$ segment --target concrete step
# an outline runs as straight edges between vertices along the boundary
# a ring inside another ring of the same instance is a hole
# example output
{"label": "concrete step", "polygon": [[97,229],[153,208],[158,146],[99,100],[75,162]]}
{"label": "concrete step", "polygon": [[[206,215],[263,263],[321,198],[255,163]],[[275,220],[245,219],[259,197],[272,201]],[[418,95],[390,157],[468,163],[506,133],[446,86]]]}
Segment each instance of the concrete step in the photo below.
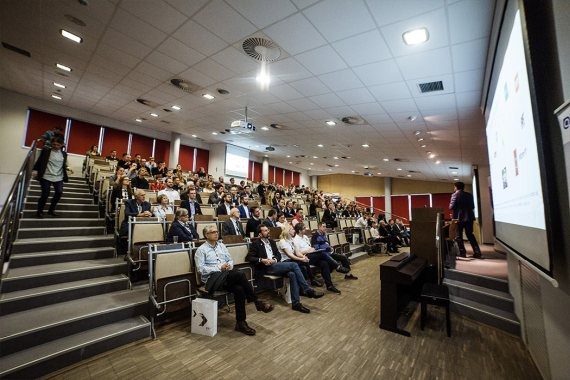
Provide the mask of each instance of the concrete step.
{"label": "concrete step", "polygon": [[[56,209],[56,212],[59,216],[59,218],[88,218],[99,219],[99,212],[96,205],[94,210],[87,211],[77,210],[65,210],[61,209],[59,204]],[[36,208],[32,209],[28,209],[23,211],[23,218],[34,218],[36,215]],[[47,214],[47,209],[50,207],[47,204],[44,210],[44,218],[47,219],[54,218]]]}
{"label": "concrete step", "polygon": [[[71,204],[94,204],[92,197],[88,198],[74,197],[62,196],[59,201],[60,203]],[[37,204],[40,198],[40,196],[32,196],[28,195],[26,198],[26,202],[28,203],[32,203]],[[49,196],[46,204],[50,204],[52,200],[52,196]]]}
{"label": "concrete step", "polygon": [[137,316],[84,331],[27,349],[5,357],[0,358],[0,378],[12,379],[17,378],[22,379],[37,378],[78,362],[118,347],[144,339],[150,339],[150,322],[143,316]]}
{"label": "concrete step", "polygon": [[497,290],[505,293],[509,293],[508,285],[508,281],[492,277],[475,274],[456,270],[452,269],[445,269],[444,273],[444,277],[448,279],[462,282],[486,288],[491,289]]}
{"label": "concrete step", "polygon": [[10,255],[10,269],[30,266],[51,264],[67,262],[87,260],[94,260],[114,257],[115,248],[111,246],[107,247],[89,248],[66,250],[62,250],[43,252],[33,252],[14,254]]}
{"label": "concrete step", "polygon": [[48,228],[61,227],[92,227],[105,226],[105,219],[103,218],[92,219],[82,218],[53,218],[46,215],[47,216],[41,219],[35,218],[30,218],[20,219],[20,228],[37,228],[44,227]]}
{"label": "concrete step", "polygon": [[514,313],[514,301],[510,294],[496,290],[483,287],[445,278],[442,282],[448,286],[450,294],[455,296],[473,301],[503,310],[507,312]]}
{"label": "concrete step", "polygon": [[[57,212],[62,211],[98,211],[98,205],[92,204],[78,204],[58,202],[56,209]],[[37,202],[24,202],[24,210],[37,210]],[[50,204],[46,204],[48,208]]]}
{"label": "concrete step", "polygon": [[[64,192],[62,196],[73,198],[81,198],[92,199],[94,196],[87,191],[76,191],[78,190],[70,191],[64,190]],[[37,189],[33,188],[35,189],[30,189],[27,194],[28,197],[32,196],[33,197],[37,197],[41,196],[41,190]]]}
{"label": "concrete step", "polygon": [[18,231],[18,238],[21,239],[33,238],[50,237],[58,237],[81,236],[89,236],[104,235],[106,231],[105,227],[97,226],[99,227],[55,227],[47,228],[49,227],[37,228],[20,228]]}
{"label": "concrete step", "polygon": [[129,285],[128,277],[121,273],[120,275],[108,276],[50,285],[0,294],[0,315],[5,315],[61,302],[64,302],[96,295],[118,291],[127,290]]}
{"label": "concrete step", "polygon": [[[72,182],[64,183],[63,187],[65,192],[66,189],[72,190],[70,189],[77,189],[82,190],[89,191],[89,185],[85,182],[82,183],[73,181],[75,182]],[[41,184],[37,181],[31,181],[30,184],[29,188],[31,189],[35,189],[40,190],[41,188]],[[53,185],[51,188],[53,189]]]}
{"label": "concrete step", "polygon": [[31,309],[10,314],[0,317],[0,356],[4,357],[42,344],[98,327],[146,314],[149,309],[147,288],[137,290],[127,290],[103,294]]}
{"label": "concrete step", "polygon": [[53,237],[26,239],[17,239],[13,244],[12,249],[12,253],[34,253],[58,250],[70,249],[91,248],[106,247],[114,245],[114,237],[110,235],[101,235],[103,236],[73,237],[69,237],[65,238],[61,237]]}
{"label": "concrete step", "polygon": [[6,293],[39,287],[79,280],[127,273],[127,264],[123,259],[113,258],[108,259],[88,260],[22,267],[10,269],[3,277],[2,282],[2,292]]}
{"label": "concrete step", "polygon": [[503,310],[460,297],[450,295],[451,306],[451,310],[475,320],[500,329],[516,336],[520,336],[520,324],[517,317],[514,313]]}

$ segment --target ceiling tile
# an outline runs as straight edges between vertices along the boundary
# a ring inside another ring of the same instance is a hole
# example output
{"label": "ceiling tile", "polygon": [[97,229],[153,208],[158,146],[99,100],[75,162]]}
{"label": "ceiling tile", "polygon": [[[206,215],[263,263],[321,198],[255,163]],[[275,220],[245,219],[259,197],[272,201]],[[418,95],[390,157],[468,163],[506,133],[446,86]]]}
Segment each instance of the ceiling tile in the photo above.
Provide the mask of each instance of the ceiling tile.
{"label": "ceiling tile", "polygon": [[149,24],[132,15],[121,9],[117,9],[110,25],[113,28],[136,40],[141,43],[150,47],[155,47],[161,43],[166,38],[166,34]]}
{"label": "ceiling tile", "polygon": [[311,100],[318,105],[323,108],[332,107],[343,106],[345,105],[341,99],[333,93],[328,93],[330,94],[326,94],[310,97]]}
{"label": "ceiling tile", "polygon": [[405,82],[399,82],[393,83],[373,86],[367,87],[370,91],[378,101],[390,100],[397,99],[410,98],[411,95]]}
{"label": "ceiling tile", "polygon": [[147,56],[153,49],[137,41],[130,37],[115,30],[111,28],[108,28],[102,39],[102,43],[112,46],[119,50],[141,59]]}
{"label": "ceiling tile", "polygon": [[188,66],[191,66],[205,58],[205,56],[197,51],[184,44],[178,40],[174,38],[170,37],[159,46],[158,50],[168,56],[175,59],[184,64]]}
{"label": "ceiling tile", "polygon": [[196,12],[206,4],[210,0],[194,0],[190,1],[186,0],[166,0],[170,5],[189,17],[193,16]]}
{"label": "ceiling tile", "polygon": [[191,20],[189,20],[172,35],[174,37],[188,46],[207,56],[211,55],[221,50],[227,46],[227,43],[197,23]]}
{"label": "ceiling tile", "polygon": [[230,46],[216,54],[211,57],[212,59],[226,67],[231,68],[233,72],[240,73],[245,73],[254,70],[259,70],[260,65],[247,56],[242,52]]}
{"label": "ceiling tile", "polygon": [[[305,15],[327,40],[332,42],[338,40],[360,33],[367,31],[376,27],[372,18],[362,0],[353,0],[349,1],[343,0],[325,0],[303,11]],[[338,20],[343,20],[343,28],[339,27]]]}
{"label": "ceiling tile", "polygon": [[[440,75],[433,77],[427,77],[419,78],[412,80],[406,82],[411,94],[415,98],[427,97],[435,95],[441,95],[455,92],[454,77],[450,74],[446,74],[444,75]],[[439,82],[437,81],[441,81],[443,86],[443,90],[438,90],[438,91],[422,93],[419,85],[423,83]]]}
{"label": "ceiling tile", "polygon": [[481,91],[483,87],[484,71],[482,68],[477,70],[467,71],[454,74],[455,89],[457,92],[476,91]]}
{"label": "ceiling tile", "polygon": [[351,104],[351,108],[358,114],[362,116],[384,113],[385,113],[383,109],[378,103],[374,101],[374,102],[362,104],[352,105]]}
{"label": "ceiling tile", "polygon": [[281,0],[277,2],[270,2],[266,0],[234,0],[229,3],[234,8],[260,29],[262,29],[269,25],[289,16],[297,11],[297,8],[288,0]]}
{"label": "ceiling tile", "polygon": [[486,60],[486,54],[488,45],[488,41],[486,38],[452,46],[453,67],[456,72],[484,68]]}
{"label": "ceiling tile", "polygon": [[313,4],[320,0],[292,0],[299,9],[302,9],[308,6]]}
{"label": "ceiling tile", "polygon": [[[450,35],[452,44],[463,42],[488,36],[490,33],[494,9],[494,0],[481,0],[476,2],[467,0],[453,4],[448,7]],[[464,16],[469,14],[469,18]]]}
{"label": "ceiling tile", "polygon": [[318,79],[313,77],[306,79],[290,83],[290,85],[298,91],[304,96],[311,96],[318,95],[330,92],[330,90]]}
{"label": "ceiling tile", "polygon": [[394,82],[402,81],[403,79],[395,60],[388,60],[379,62],[353,68],[354,71],[365,85],[369,86]]}
{"label": "ceiling tile", "polygon": [[188,80],[203,87],[207,87],[216,82],[216,80],[200,72],[194,68],[191,68],[179,74],[178,77]]}
{"label": "ceiling tile", "polygon": [[457,107],[462,108],[467,107],[471,107],[480,106],[481,102],[481,91],[472,91],[469,92],[456,93],[456,97]]}
{"label": "ceiling tile", "polygon": [[235,74],[231,70],[219,64],[211,59],[205,59],[192,67],[217,81],[222,81],[227,79],[233,76]]}
{"label": "ceiling tile", "polygon": [[201,10],[193,17],[196,21],[229,43],[234,43],[255,32],[258,29],[233,9],[221,0],[214,0]]}
{"label": "ceiling tile", "polygon": [[306,78],[311,76],[312,74],[307,70],[293,58],[291,56],[290,58],[282,59],[276,62],[270,63],[268,67],[271,76],[276,77],[285,82],[289,82],[298,80]]}
{"label": "ceiling tile", "polygon": [[418,112],[416,105],[414,101],[410,99],[400,99],[402,100],[385,101],[380,103],[385,110],[389,114],[393,113],[406,112]]}
{"label": "ceiling tile", "polygon": [[435,95],[427,97],[418,98],[414,99],[418,108],[422,113],[437,110],[448,108],[455,108],[455,98],[454,94],[447,94],[443,95]]}
{"label": "ceiling tile", "polygon": [[423,0],[406,0],[406,2],[398,1],[388,1],[366,0],[368,6],[378,25],[380,26],[393,23],[397,21],[404,20],[430,11],[444,6],[444,0],[431,0],[427,1]]}
{"label": "ceiling tile", "polygon": [[120,7],[164,32],[168,34],[173,32],[188,19],[187,17],[171,6],[161,0],[124,0],[120,3]]}
{"label": "ceiling tile", "polygon": [[359,79],[349,68],[344,70],[338,71],[323,75],[319,76],[319,79],[333,91],[338,91],[357,88],[364,86]]}
{"label": "ceiling tile", "polygon": [[326,43],[325,39],[317,31],[300,12],[271,26],[264,30],[265,34],[291,55],[295,55],[302,52],[322,45]]}
{"label": "ceiling tile", "polygon": [[299,98],[301,99],[296,99],[288,101],[288,104],[300,111],[304,111],[311,110],[318,108],[318,105],[314,103],[310,100],[306,98]]}
{"label": "ceiling tile", "polygon": [[286,84],[282,84],[284,85],[277,86],[273,86],[269,89],[272,95],[276,96],[282,100],[286,101],[294,99],[302,98],[304,94],[302,94],[297,91],[292,87]]}
{"label": "ceiling tile", "polygon": [[452,72],[451,58],[449,48],[443,48],[406,56],[398,58],[397,61],[403,76],[407,80],[429,76],[434,76],[444,74],[448,74]]}
{"label": "ceiling tile", "polygon": [[327,45],[317,49],[296,55],[297,60],[315,75],[318,75],[346,68],[346,65],[338,55],[331,47]]}
{"label": "ceiling tile", "polygon": [[168,71],[173,74],[177,74],[187,69],[188,66],[155,50],[144,60],[151,63],[156,66]]}
{"label": "ceiling tile", "polygon": [[384,40],[378,31],[379,30],[373,30],[333,43],[332,45],[343,59],[351,66],[357,66],[390,58],[392,56]]}
{"label": "ceiling tile", "polygon": [[336,92],[336,95],[340,97],[344,102],[346,104],[351,106],[354,105],[373,102],[375,99],[366,88],[360,88],[356,89],[349,90]]}

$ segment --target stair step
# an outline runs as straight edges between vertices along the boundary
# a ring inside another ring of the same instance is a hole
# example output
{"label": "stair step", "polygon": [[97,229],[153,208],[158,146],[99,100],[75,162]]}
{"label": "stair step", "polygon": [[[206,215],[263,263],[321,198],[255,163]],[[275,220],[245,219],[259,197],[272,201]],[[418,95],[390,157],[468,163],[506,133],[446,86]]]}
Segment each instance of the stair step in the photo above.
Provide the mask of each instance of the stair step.
{"label": "stair step", "polygon": [[[92,197],[87,198],[73,197],[63,196],[59,199],[61,203],[72,204],[93,204],[93,200]],[[37,204],[40,198],[40,196],[32,196],[28,195],[26,198],[26,202]],[[47,203],[45,204],[50,204],[52,200],[52,196],[47,197]]]}
{"label": "stair step", "polygon": [[46,217],[41,219],[35,218],[26,218],[20,219],[20,228],[34,228],[45,227],[49,228],[58,227],[99,227],[97,226],[105,227],[105,218],[95,218],[91,219],[83,218],[56,218]]}
{"label": "stair step", "polygon": [[[92,204],[77,204],[63,203],[58,203],[56,208],[57,212],[65,210],[90,211],[98,211],[98,205]],[[24,202],[24,210],[37,210],[37,202]]]}
{"label": "stair step", "polygon": [[503,310],[509,312],[514,312],[514,301],[510,294],[496,290],[458,281],[445,278],[442,282],[448,286],[450,294],[458,297],[467,299]]}
{"label": "stair step", "polygon": [[128,289],[128,277],[122,273],[121,275],[107,276],[57,284],[0,294],[0,314],[4,315],[34,308],[81,298]]}
{"label": "stair step", "polygon": [[0,356],[10,355],[22,350],[32,348],[40,343],[44,343],[75,334],[86,330],[140,315],[146,314],[148,310],[148,289],[139,289],[137,290],[128,290],[97,295],[81,299],[54,304],[14,313],[0,317]]}
{"label": "stair step", "polygon": [[492,277],[481,275],[460,271],[452,269],[445,269],[444,277],[449,279],[463,282],[479,286],[490,289],[492,289],[507,293],[509,294],[508,281]]}
{"label": "stair step", "polygon": [[109,247],[89,248],[40,252],[39,253],[33,252],[14,254],[10,255],[10,268],[12,269],[30,266],[51,264],[75,261],[90,260],[94,260],[114,257],[115,251],[114,247],[110,246]]}
{"label": "stair step", "polygon": [[[70,191],[64,190],[64,192],[62,196],[73,198],[80,198],[93,199],[93,195],[88,191]],[[37,197],[41,196],[41,190],[40,190],[33,188],[28,191],[27,196],[30,196]]]}
{"label": "stair step", "polygon": [[[67,182],[69,183],[64,183],[63,187],[65,192],[65,189],[70,189],[89,190],[89,185],[85,182],[81,183],[77,182]],[[37,190],[41,190],[41,186],[39,182],[32,181],[30,184],[29,188],[32,189]]]}
{"label": "stair step", "polygon": [[37,228],[20,228],[18,231],[18,238],[23,239],[27,238],[44,237],[55,237],[78,236],[83,236],[104,235],[106,231],[106,228],[102,226],[96,227],[55,227],[47,228],[49,227]]}
{"label": "stair step", "polygon": [[150,322],[143,315],[108,324],[33,347],[2,358],[0,358],[0,378],[37,378],[109,350],[150,337]]}
{"label": "stair step", "polygon": [[17,239],[13,244],[12,249],[12,253],[45,252],[45,251],[58,250],[105,247],[112,246],[114,242],[114,237],[110,235],[103,235],[101,236],[89,236],[69,237],[65,238],[61,237],[53,237],[26,239]]}
{"label": "stair step", "polygon": [[517,336],[520,336],[520,324],[517,317],[514,313],[505,311],[491,306],[482,304],[471,300],[451,295],[450,294],[451,310],[475,320],[495,327]]}
{"label": "stair step", "polygon": [[123,259],[113,258],[107,259],[89,260],[32,266],[11,269],[2,279],[2,292],[5,293],[61,283],[76,281],[83,279],[114,275],[127,273],[127,264]]}
{"label": "stair step", "polygon": [[[74,210],[64,210],[60,209],[58,204],[56,211],[60,218],[99,218],[99,212],[97,207],[93,210],[88,211]],[[23,211],[23,218],[34,218],[36,215],[36,209],[28,209]],[[53,217],[47,214],[46,210],[44,210],[44,218],[48,219]]]}

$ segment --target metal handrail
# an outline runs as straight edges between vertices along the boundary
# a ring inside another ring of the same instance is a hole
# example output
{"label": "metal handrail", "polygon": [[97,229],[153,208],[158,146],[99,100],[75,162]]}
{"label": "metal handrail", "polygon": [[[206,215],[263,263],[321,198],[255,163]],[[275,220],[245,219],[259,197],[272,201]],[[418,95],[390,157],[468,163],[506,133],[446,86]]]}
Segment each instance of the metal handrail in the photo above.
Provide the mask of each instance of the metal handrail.
{"label": "metal handrail", "polygon": [[[366,208],[370,208],[374,213],[377,210],[384,214],[386,213],[386,210],[380,209],[381,208],[371,207],[371,206],[355,200],[352,200],[347,198],[345,198],[351,202],[356,202],[354,203],[358,205]],[[391,214],[392,218],[394,218],[395,217],[409,222],[409,219],[399,215],[392,213]]]}
{"label": "metal handrail", "polygon": [[[13,243],[16,239],[19,226],[20,218],[22,214],[24,200],[31,178],[36,155],[36,141],[34,141],[21,167],[17,174],[0,214],[0,266],[3,275],[8,269],[9,265],[9,261]],[[0,277],[0,291],[2,283]]]}

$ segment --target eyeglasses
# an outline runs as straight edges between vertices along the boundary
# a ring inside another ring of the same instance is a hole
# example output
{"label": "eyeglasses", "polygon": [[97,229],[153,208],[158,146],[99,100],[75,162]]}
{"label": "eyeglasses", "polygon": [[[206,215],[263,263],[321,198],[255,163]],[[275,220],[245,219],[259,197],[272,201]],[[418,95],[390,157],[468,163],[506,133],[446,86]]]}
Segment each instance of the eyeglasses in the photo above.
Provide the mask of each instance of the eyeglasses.
{"label": "eyeglasses", "polygon": [[220,232],[218,231],[211,231],[207,232],[207,234],[216,234]]}

